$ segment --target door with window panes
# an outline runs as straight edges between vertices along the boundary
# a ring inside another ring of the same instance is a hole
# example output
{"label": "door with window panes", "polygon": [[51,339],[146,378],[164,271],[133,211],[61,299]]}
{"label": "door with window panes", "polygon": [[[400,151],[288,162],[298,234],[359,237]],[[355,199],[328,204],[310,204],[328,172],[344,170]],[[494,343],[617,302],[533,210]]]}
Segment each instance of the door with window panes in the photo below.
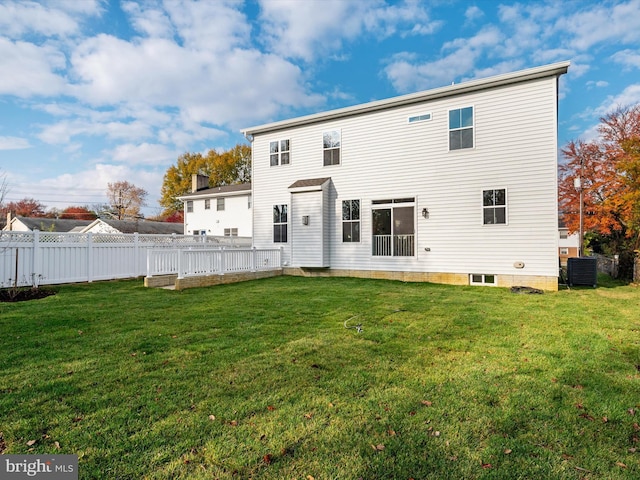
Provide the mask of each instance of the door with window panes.
{"label": "door with window panes", "polygon": [[372,256],[415,256],[415,198],[402,198],[400,199],[376,200],[372,201]]}

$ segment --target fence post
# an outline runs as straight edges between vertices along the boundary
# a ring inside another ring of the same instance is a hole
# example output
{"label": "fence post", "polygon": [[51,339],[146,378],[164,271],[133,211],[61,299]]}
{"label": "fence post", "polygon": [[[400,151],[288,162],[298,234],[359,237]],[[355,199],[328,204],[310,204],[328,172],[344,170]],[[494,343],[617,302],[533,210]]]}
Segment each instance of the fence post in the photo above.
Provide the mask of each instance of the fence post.
{"label": "fence post", "polygon": [[178,279],[180,279],[184,278],[183,274],[182,263],[182,259],[183,251],[182,249],[178,249]]}
{"label": "fence post", "polygon": [[280,246],[280,260],[279,258],[280,268],[284,267],[283,266],[283,260],[284,254],[283,256],[284,248],[283,246]]}
{"label": "fence post", "polygon": [[133,272],[132,272],[134,277],[138,277],[141,274],[140,269],[139,260],[139,236],[138,232],[134,232],[134,259]]}
{"label": "fence post", "polygon": [[225,248],[224,246],[220,248],[220,275],[224,275],[226,269],[225,254]]}
{"label": "fence post", "polygon": [[152,249],[147,249],[146,268],[146,275],[147,277],[151,277],[152,276],[151,271],[151,261]]}
{"label": "fence post", "polygon": [[33,244],[32,267],[32,286],[34,286],[36,276],[37,276],[42,269],[41,265],[40,254],[40,245],[39,230],[34,230],[33,235]]}
{"label": "fence post", "polygon": [[92,253],[93,247],[92,249],[93,243],[93,233],[90,231],[87,235],[87,281],[90,283],[93,279],[93,257]]}
{"label": "fence post", "polygon": [[255,245],[253,248],[252,246],[251,271],[254,272],[257,270],[257,253]]}

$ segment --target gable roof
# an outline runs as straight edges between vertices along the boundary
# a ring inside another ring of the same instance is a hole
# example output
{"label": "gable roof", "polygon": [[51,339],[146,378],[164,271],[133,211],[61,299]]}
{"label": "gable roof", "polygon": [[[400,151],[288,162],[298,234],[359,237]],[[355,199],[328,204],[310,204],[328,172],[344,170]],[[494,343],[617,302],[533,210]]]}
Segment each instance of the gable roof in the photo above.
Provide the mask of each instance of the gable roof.
{"label": "gable roof", "polygon": [[161,222],[142,220],[137,221],[108,219],[98,219],[93,222],[84,229],[86,231],[101,222],[107,224],[121,233],[157,234],[178,234],[182,235],[184,232],[184,225],[180,223]]}
{"label": "gable roof", "polygon": [[244,184],[238,184],[221,186],[204,189],[178,196],[177,198],[181,200],[184,199],[201,198],[210,197],[227,196],[231,194],[235,194],[238,195],[251,192],[251,183],[246,183]]}
{"label": "gable roof", "polygon": [[24,217],[19,216],[14,217],[13,221],[19,221],[32,231],[35,230],[57,232],[69,232],[78,227],[84,227],[88,225],[93,221],[89,220],[60,219],[33,217]]}
{"label": "gable roof", "polygon": [[445,97],[463,94],[543,78],[562,75],[568,71],[570,61],[565,61],[528,69],[470,81],[434,89],[348,107],[251,127],[241,130],[244,135],[250,139],[253,135],[266,133],[299,126],[327,121],[423,102]]}

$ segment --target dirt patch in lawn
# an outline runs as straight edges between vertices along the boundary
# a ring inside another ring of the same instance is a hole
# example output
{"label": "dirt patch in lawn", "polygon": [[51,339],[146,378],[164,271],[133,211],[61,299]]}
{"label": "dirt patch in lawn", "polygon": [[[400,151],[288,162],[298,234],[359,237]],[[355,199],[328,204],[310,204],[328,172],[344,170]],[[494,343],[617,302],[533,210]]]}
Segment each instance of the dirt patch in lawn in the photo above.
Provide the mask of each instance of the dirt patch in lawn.
{"label": "dirt patch in lawn", "polygon": [[19,289],[11,288],[0,290],[0,302],[17,302],[41,299],[55,294],[56,292],[50,289],[40,288],[17,288]]}

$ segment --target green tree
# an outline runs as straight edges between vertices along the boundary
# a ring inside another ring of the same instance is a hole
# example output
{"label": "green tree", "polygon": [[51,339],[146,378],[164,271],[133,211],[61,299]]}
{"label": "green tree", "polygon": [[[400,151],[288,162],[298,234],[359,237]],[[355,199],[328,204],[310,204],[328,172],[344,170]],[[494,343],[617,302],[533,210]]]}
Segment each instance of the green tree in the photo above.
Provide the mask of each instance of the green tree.
{"label": "green tree", "polygon": [[181,155],[178,159],[176,164],[171,166],[164,175],[160,203],[164,210],[163,215],[169,215],[175,212],[182,211],[183,203],[176,198],[192,191],[192,174],[200,174],[209,176],[209,187],[247,183],[251,182],[251,146],[244,144],[239,144],[229,150],[220,153],[215,150],[210,150],[205,154],[188,152]]}

